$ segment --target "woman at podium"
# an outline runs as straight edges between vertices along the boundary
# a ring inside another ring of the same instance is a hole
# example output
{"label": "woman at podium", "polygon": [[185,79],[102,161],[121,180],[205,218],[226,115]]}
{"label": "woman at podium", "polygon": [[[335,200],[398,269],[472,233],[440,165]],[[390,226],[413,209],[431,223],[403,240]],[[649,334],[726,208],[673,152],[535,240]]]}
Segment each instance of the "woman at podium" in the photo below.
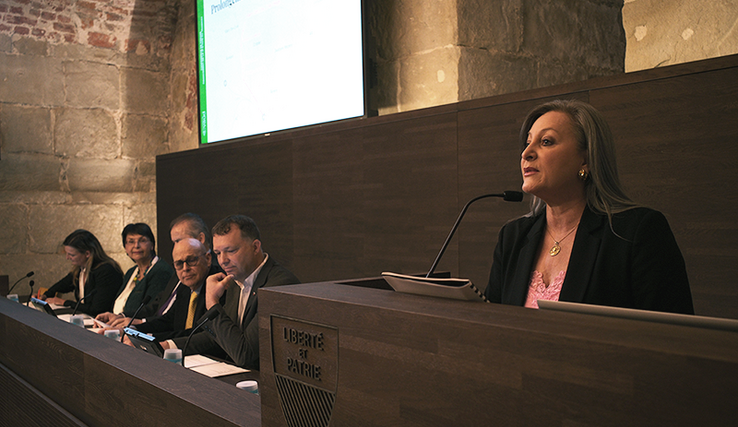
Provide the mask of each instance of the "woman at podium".
{"label": "woman at podium", "polygon": [[[63,242],[64,251],[72,266],[71,272],[47,290],[42,297],[49,303],[71,307],[78,305],[78,311],[93,316],[111,309],[115,295],[123,280],[123,274],[119,264],[106,253],[97,238],[87,230],[79,229],[67,236]],[[75,301],[56,297],[56,293],[67,293],[74,292]]]}
{"label": "woman at podium", "polygon": [[522,190],[534,196],[530,213],[505,225],[500,232],[494,256],[486,297],[493,302],[537,308],[537,299],[555,300],[678,313],[693,313],[693,305],[684,260],[666,218],[660,212],[639,206],[626,195],[619,180],[612,134],[604,118],[590,105],[579,101],[557,100],[536,107],[526,118],[520,133],[521,152],[520,166],[523,179]]}

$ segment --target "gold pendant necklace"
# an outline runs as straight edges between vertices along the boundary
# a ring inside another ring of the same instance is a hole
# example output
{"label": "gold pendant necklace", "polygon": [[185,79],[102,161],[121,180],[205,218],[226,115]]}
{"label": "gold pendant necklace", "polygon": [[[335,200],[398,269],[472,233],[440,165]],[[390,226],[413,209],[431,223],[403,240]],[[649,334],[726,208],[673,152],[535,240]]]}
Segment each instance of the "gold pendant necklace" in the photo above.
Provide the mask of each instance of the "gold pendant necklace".
{"label": "gold pendant necklace", "polygon": [[547,232],[551,237],[554,241],[554,244],[548,252],[551,257],[557,256],[561,251],[561,249],[560,242],[567,238],[570,235],[577,229],[578,225],[578,224],[562,238],[557,240],[551,233],[548,229],[548,226],[547,228]]}

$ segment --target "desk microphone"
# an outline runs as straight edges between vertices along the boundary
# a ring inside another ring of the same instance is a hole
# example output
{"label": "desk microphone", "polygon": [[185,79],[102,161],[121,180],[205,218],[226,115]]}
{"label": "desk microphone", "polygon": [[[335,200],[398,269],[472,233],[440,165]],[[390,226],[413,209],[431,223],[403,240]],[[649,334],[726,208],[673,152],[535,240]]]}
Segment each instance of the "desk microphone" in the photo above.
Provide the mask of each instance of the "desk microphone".
{"label": "desk microphone", "polygon": [[30,287],[30,291],[28,300],[30,303],[32,296],[33,298],[33,288],[35,283],[34,280],[30,280],[29,285]]}
{"label": "desk microphone", "polygon": [[21,282],[21,281],[34,275],[34,273],[35,272],[31,271],[16,281],[11,287],[8,292],[9,295],[11,292],[17,284]]}
{"label": "desk microphone", "polygon": [[95,288],[93,289],[83,297],[79,299],[75,305],[72,315],[75,315],[77,312],[80,305],[82,301],[93,295],[97,290],[99,288]]}
{"label": "desk microphone", "polygon": [[507,201],[521,202],[523,198],[523,193],[518,191],[505,191],[501,194],[488,194],[479,196],[472,199],[468,202],[466,204],[461,211],[455,223],[436,258],[429,271],[425,277],[427,278],[431,276],[435,270],[441,258],[448,246],[462,219],[470,205],[474,202],[483,198],[496,197],[500,197]]}
{"label": "desk microphone", "polygon": [[[145,295],[141,303],[136,310],[131,318],[131,319],[124,329],[129,328],[132,324],[140,310],[147,304],[148,304],[151,299],[151,295]],[[123,342],[123,338],[125,337],[125,333],[121,334],[121,340],[119,341]]]}
{"label": "desk microphone", "polygon": [[182,366],[184,366],[184,360],[187,348],[191,339],[195,332],[209,321],[212,320],[219,315],[219,312],[214,305],[201,317],[198,324],[193,328],[186,341],[182,351]]}

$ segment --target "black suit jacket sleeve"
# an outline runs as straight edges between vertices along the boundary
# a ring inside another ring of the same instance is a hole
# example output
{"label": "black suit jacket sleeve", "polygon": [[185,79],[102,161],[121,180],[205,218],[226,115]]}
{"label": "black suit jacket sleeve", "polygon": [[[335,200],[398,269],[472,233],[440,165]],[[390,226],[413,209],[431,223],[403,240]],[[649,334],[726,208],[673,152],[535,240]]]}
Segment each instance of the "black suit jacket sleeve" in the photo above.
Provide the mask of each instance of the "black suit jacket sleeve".
{"label": "black suit jacket sleeve", "polygon": [[[225,306],[219,304],[214,307],[221,313],[208,325],[215,337],[207,332],[199,332],[193,335],[187,350],[187,354],[211,354],[216,355],[224,353],[237,365],[249,369],[259,369],[259,339],[257,310],[258,306],[258,291],[263,287],[300,283],[298,279],[293,274],[269,257],[255,280],[245,311],[241,325],[238,324],[238,305],[241,289],[234,285],[227,290]],[[180,348],[185,345],[186,337],[174,339],[175,344]]]}
{"label": "black suit jacket sleeve", "polygon": [[[694,310],[684,260],[666,219],[661,213],[647,208],[635,208],[613,215],[611,227],[606,215],[596,214],[587,208],[584,212],[574,242],[572,252],[559,299],[563,301],[692,314]],[[545,215],[534,217],[525,217],[509,223],[501,230],[495,252],[488,286],[484,294],[492,302],[523,306],[526,298],[529,282],[544,231]]]}
{"label": "black suit jacket sleeve", "polygon": [[[123,274],[112,265],[108,263],[102,263],[92,268],[90,274],[85,283],[85,293],[87,296],[79,306],[78,311],[93,316],[103,312],[111,311],[117,290],[120,288],[123,280]],[[64,293],[74,291],[76,299],[79,299],[78,288],[73,281],[72,273],[70,273],[54,285],[44,294],[48,297],[52,297],[58,292]],[[77,304],[73,301],[66,300],[65,306],[73,307]]]}
{"label": "black suit jacket sleeve", "polygon": [[73,273],[69,272],[71,273],[68,274],[56,283],[49,288],[44,294],[48,298],[55,297],[57,293],[66,293],[70,292],[75,291],[75,287],[73,281]]}
{"label": "black suit jacket sleeve", "polygon": [[159,293],[145,306],[141,309],[137,315],[137,318],[143,318],[154,317],[162,304],[164,304],[175,290],[175,288],[179,282],[179,277],[175,274],[173,274],[164,289]]}
{"label": "black suit jacket sleeve", "polygon": [[[124,307],[123,314],[128,317],[132,316],[136,311],[145,297],[149,295],[152,299],[162,292],[174,274],[174,270],[163,260],[159,259],[151,268],[141,281],[137,283],[127,299]],[[116,298],[122,293],[136,268],[135,266],[128,270],[120,287],[116,295]]]}
{"label": "black suit jacket sleeve", "polygon": [[190,289],[183,285],[177,289],[177,299],[171,309],[164,314],[163,315],[147,317],[145,322],[136,326],[136,329],[141,332],[154,334],[174,331],[175,327],[177,311],[182,304],[184,298],[186,306],[185,310],[189,309],[188,308]]}
{"label": "black suit jacket sleeve", "polygon": [[[182,283],[177,289],[177,296],[172,308],[163,315],[147,317],[146,322],[136,326],[139,331],[146,333],[151,333],[157,340],[161,341],[171,339],[178,337],[187,337],[190,333],[192,329],[186,329],[186,325],[189,309],[189,302],[192,290]],[[195,324],[205,312],[206,281],[203,281],[197,300],[194,317]]]}

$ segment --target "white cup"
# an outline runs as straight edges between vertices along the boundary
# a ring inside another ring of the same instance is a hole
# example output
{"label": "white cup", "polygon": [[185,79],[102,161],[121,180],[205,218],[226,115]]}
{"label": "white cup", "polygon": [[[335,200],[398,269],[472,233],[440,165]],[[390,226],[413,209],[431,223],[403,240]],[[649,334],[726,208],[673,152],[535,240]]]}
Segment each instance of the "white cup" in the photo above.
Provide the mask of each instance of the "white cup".
{"label": "white cup", "polygon": [[71,323],[78,326],[84,327],[84,316],[82,315],[73,315],[75,316],[70,316],[70,323]]}
{"label": "white cup", "polygon": [[163,359],[166,360],[179,364],[182,364],[182,350],[180,349],[166,349],[164,350]]}
{"label": "white cup", "polygon": [[253,380],[246,380],[244,381],[238,382],[236,385],[237,388],[247,391],[254,394],[259,394],[257,381]]}
{"label": "white cup", "polygon": [[7,297],[7,299],[17,302],[19,302],[19,299],[18,294],[8,294]]}
{"label": "white cup", "polygon": [[120,331],[116,329],[110,329],[104,331],[104,336],[108,338],[114,339],[118,341],[120,341]]}

